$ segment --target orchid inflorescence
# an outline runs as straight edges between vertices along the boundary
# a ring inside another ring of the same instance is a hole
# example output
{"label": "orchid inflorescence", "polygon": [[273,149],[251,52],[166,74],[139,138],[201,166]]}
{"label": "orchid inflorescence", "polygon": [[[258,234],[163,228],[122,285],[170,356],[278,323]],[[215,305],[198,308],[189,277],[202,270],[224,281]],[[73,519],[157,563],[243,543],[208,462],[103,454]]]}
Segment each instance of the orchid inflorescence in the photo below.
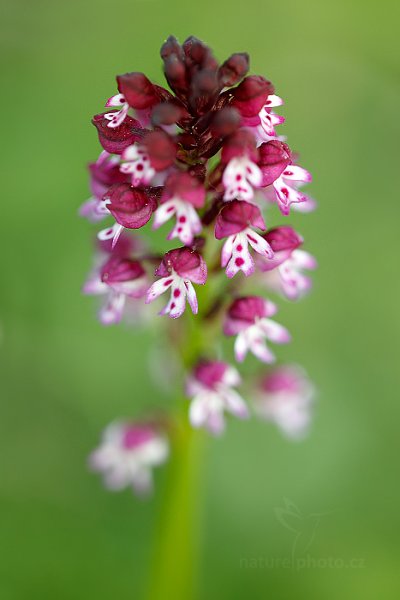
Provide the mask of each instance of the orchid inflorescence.
{"label": "orchid inflorescence", "polygon": [[[312,286],[307,271],[316,268],[315,259],[302,248],[303,237],[286,223],[267,229],[265,212],[286,221],[291,209],[305,213],[315,209],[315,202],[301,190],[311,179],[310,173],[297,164],[297,158],[274,129],[285,121],[274,109],[283,105],[271,82],[259,75],[247,75],[250,60],[246,53],[235,53],[220,65],[204,42],[190,36],[181,46],[174,37],[169,37],[160,50],[169,90],[151,82],[143,73],[135,72],[117,76],[118,93],[106,101],[107,111],[92,118],[103,150],[96,162],[89,165],[92,197],[82,205],[80,213],[92,222],[109,221],[97,234],[96,264],[84,287],[85,293],[106,296],[98,317],[104,325],[116,324],[126,315],[144,317],[145,305],[155,302],[165,292],[170,297],[159,313],[178,320],[185,312],[187,304],[204,329],[211,321],[216,332],[235,337],[234,356],[240,364],[250,352],[262,363],[273,363],[276,358],[266,342],[281,344],[291,341],[288,330],[273,319],[278,306],[258,291],[262,286],[291,300],[297,300]],[[109,426],[99,449],[92,455],[92,467],[105,472],[107,485],[116,489],[131,484],[138,491],[149,489],[151,481],[150,467],[163,462],[169,453],[166,432],[153,422],[118,423]],[[191,424],[217,434],[224,430],[224,412],[246,419],[250,408],[236,390],[242,381],[236,368],[212,354],[215,340],[188,364],[186,392],[191,401],[189,415]],[[264,374],[252,393],[256,414],[277,424],[288,436],[299,437],[309,425],[313,388],[305,373],[297,367],[281,366]],[[167,238],[177,244],[160,255],[137,233],[149,223],[154,231],[168,222],[172,222]],[[195,286],[206,286],[199,303]]]}

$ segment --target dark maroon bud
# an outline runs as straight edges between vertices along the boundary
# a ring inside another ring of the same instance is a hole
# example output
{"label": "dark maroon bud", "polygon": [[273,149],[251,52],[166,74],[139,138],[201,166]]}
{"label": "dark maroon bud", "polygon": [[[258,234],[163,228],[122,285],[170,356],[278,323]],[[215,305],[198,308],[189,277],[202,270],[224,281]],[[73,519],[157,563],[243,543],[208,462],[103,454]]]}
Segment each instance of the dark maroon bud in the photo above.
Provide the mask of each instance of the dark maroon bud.
{"label": "dark maroon bud", "polygon": [[145,225],[150,219],[157,206],[157,204],[153,197],[149,197],[144,190],[134,188],[126,183],[120,183],[112,186],[105,195],[103,199],[111,201],[107,206],[112,215],[119,224],[130,229],[137,229]]}
{"label": "dark maroon bud", "polygon": [[230,87],[237,84],[246,74],[249,68],[249,55],[246,53],[235,53],[226,60],[219,69],[218,73],[220,85],[223,87]]}
{"label": "dark maroon bud", "polygon": [[199,251],[203,249],[205,247],[206,243],[206,238],[203,236],[196,236],[193,240],[193,241],[190,247],[192,251]]}
{"label": "dark maroon bud", "polygon": [[274,88],[271,82],[260,76],[250,76],[245,78],[233,92],[234,98],[231,105],[238,109],[241,115],[247,118],[257,115],[265,104],[268,96],[269,95],[274,93]]}
{"label": "dark maroon bud", "polygon": [[164,170],[173,164],[175,160],[177,148],[176,144],[168,134],[162,130],[158,130],[146,134],[143,139],[143,143],[146,148],[152,166],[156,171],[160,171]]}
{"label": "dark maroon bud", "polygon": [[139,122],[127,115],[120,126],[113,128],[109,127],[110,121],[104,117],[104,114],[98,114],[93,117],[92,122],[97,129],[101,146],[108,152],[114,154],[122,154],[123,150],[134,143],[142,139],[144,132]]}
{"label": "dark maroon bud", "polygon": [[265,222],[258,207],[245,201],[234,200],[224,204],[217,218],[215,226],[215,235],[216,239],[221,239],[240,232],[250,226],[256,227],[263,230],[265,229]]}
{"label": "dark maroon bud", "polygon": [[183,96],[188,88],[188,84],[186,74],[186,68],[185,63],[179,60],[176,55],[172,55],[164,59],[164,73],[168,83],[172,90],[178,95]]}
{"label": "dark maroon bud", "polygon": [[287,144],[284,143],[277,140],[271,140],[271,141],[261,144],[258,149],[259,153],[259,166],[263,174],[262,187],[270,185],[279,177],[286,168],[292,162],[290,149]]}
{"label": "dark maroon bud", "polygon": [[170,36],[161,48],[161,54],[164,64],[164,70],[165,76],[170,86],[179,96],[183,96],[187,90],[188,86],[184,51],[174,36]]}
{"label": "dark maroon bud", "polygon": [[226,107],[221,110],[215,112],[213,119],[211,123],[210,128],[212,134],[217,137],[225,137],[232,134],[237,130],[240,125],[241,118],[239,113],[235,108]]}
{"label": "dark maroon bud", "polygon": [[171,125],[178,122],[183,115],[184,109],[180,107],[176,104],[167,102],[156,105],[152,112],[151,119],[153,126],[167,125]]}
{"label": "dark maroon bud", "polygon": [[169,36],[162,46],[160,50],[160,54],[162,59],[168,58],[169,56],[174,55],[178,58],[183,61],[185,60],[185,54],[182,48],[177,39],[173,36]]}
{"label": "dark maroon bud", "polygon": [[131,259],[117,256],[112,256],[101,269],[101,280],[105,283],[111,284],[114,283],[134,280],[144,275],[145,271],[139,262]]}
{"label": "dark maroon bud", "polygon": [[147,77],[140,71],[117,76],[117,80],[119,92],[123,94],[126,100],[131,107],[137,109],[143,109],[151,107],[158,102],[158,95],[155,87]]}
{"label": "dark maroon bud", "polygon": [[186,57],[186,63],[192,73],[201,69],[212,69],[217,70],[218,64],[213,56],[210,48],[200,40],[193,36],[191,36],[184,41],[183,47]]}
{"label": "dark maroon bud", "polygon": [[202,114],[211,108],[215,101],[218,91],[218,79],[215,70],[206,69],[197,72],[194,74],[191,85],[190,102],[191,108],[198,114]]}

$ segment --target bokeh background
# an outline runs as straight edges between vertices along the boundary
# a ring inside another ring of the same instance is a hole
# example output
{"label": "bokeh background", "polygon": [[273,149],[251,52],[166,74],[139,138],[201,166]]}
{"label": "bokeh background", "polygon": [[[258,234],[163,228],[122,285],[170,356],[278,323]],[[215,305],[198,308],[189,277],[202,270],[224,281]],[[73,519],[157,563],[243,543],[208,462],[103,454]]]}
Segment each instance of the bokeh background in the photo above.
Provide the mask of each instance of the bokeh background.
{"label": "bokeh background", "polygon": [[[201,493],[203,508],[199,562],[199,598],[224,600],[273,598],[350,599],[398,598],[400,502],[399,461],[399,262],[398,139],[399,65],[397,59],[399,4],[393,0],[274,2],[264,0],[187,2],[146,0],[110,2],[103,0],[1,0],[2,130],[1,326],[0,513],[1,531],[0,596],[6,600],[69,600],[144,597],[156,521],[165,489],[165,473],[157,474],[157,495],[147,503],[136,500],[130,493],[110,494],[102,488],[99,478],[86,472],[86,456],[97,443],[101,429],[116,416],[134,416],[151,404],[166,406],[167,401],[156,382],[147,360],[153,338],[120,327],[104,329],[95,320],[93,300],[80,295],[80,286],[91,263],[90,226],[77,218],[77,207],[88,195],[86,163],[97,156],[99,145],[89,119],[115,90],[114,74],[141,69],[157,82],[162,81],[158,49],[170,32],[182,39],[193,33],[208,42],[221,60],[234,51],[249,51],[253,72],[270,77],[285,100],[286,134],[316,178],[311,191],[320,203],[318,212],[294,219],[320,263],[313,294],[297,305],[282,304],[280,319],[293,333],[294,343],[280,352],[280,359],[302,362],[320,390],[312,435],[302,443],[288,443],[274,428],[255,421],[246,424],[230,422],[228,434],[220,440],[209,440]],[[314,513],[323,513],[307,554],[315,560],[299,570],[284,567],[284,560],[291,556],[295,534],[280,523],[275,509],[283,506],[286,498],[300,509],[307,532]],[[169,552],[182,557],[178,539]]]}

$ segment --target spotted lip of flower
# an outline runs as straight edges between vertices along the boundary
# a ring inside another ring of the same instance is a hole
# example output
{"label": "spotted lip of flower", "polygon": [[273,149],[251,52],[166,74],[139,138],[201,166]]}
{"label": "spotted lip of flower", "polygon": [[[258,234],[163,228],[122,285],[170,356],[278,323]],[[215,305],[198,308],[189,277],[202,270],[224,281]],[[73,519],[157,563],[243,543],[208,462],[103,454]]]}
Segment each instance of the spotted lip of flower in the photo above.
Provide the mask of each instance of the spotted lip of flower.
{"label": "spotted lip of flower", "polygon": [[222,267],[226,267],[226,274],[230,279],[241,269],[246,276],[251,275],[254,271],[255,266],[254,261],[248,249],[248,243],[259,254],[266,258],[273,258],[273,252],[270,246],[266,240],[252,229],[253,226],[265,231],[265,223],[259,209],[254,205],[243,201],[233,200],[223,206],[217,218],[215,228],[215,238],[220,239],[227,238],[222,250],[221,257],[221,263]]}
{"label": "spotted lip of flower", "polygon": [[284,366],[275,369],[264,377],[261,381],[259,393],[255,394],[255,411],[259,417],[275,423],[288,437],[296,439],[302,438],[309,428],[311,417],[311,409],[315,395],[315,388],[304,371],[296,366]]}
{"label": "spotted lip of flower", "polygon": [[152,84],[150,80],[141,72],[133,72],[117,76],[117,80],[118,88],[120,93],[109,98],[106,104],[107,107],[118,107],[120,112],[113,112],[105,115],[109,122],[108,127],[114,128],[120,125],[125,120],[130,107],[138,111],[142,112],[150,109],[159,102],[165,100],[172,98],[171,94],[162,87]]}
{"label": "spotted lip of flower", "polygon": [[258,158],[258,152],[256,148],[254,136],[245,130],[241,130],[228,137],[224,144],[221,155],[221,161],[222,165],[226,165],[223,172],[222,179],[223,186],[225,190],[224,195],[224,201],[236,199],[248,201],[253,199],[254,195],[254,188],[260,187],[262,180],[262,173],[257,164]]}
{"label": "spotted lip of flower", "polygon": [[249,417],[247,405],[238,393],[232,388],[240,383],[240,378],[236,369],[221,361],[200,361],[187,381],[186,391],[188,396],[192,398],[190,408],[190,421],[195,428],[204,427],[216,436],[224,431],[224,411],[229,412],[239,418],[243,419]]}
{"label": "spotted lip of flower", "polygon": [[317,264],[315,258],[307,252],[298,248],[304,242],[301,237],[295,230],[288,226],[282,226],[269,231],[264,236],[274,250],[274,258],[270,260],[258,259],[257,264],[261,271],[266,272],[273,271],[266,281],[268,287],[275,291],[281,292],[290,300],[294,301],[300,299],[312,286],[312,280],[301,271],[305,270],[313,270],[317,268]]}
{"label": "spotted lip of flower", "polygon": [[106,107],[117,107],[120,109],[118,112],[114,111],[104,115],[105,119],[109,120],[108,127],[113,128],[120,126],[125,119],[128,113],[130,107],[125,98],[123,94],[118,94],[113,96],[107,100]]}
{"label": "spotted lip of flower", "polygon": [[157,229],[173,216],[175,215],[176,219],[176,224],[168,236],[168,239],[179,238],[181,242],[188,246],[192,244],[194,237],[200,233],[202,229],[201,221],[196,210],[204,206],[205,198],[205,189],[201,182],[195,177],[187,173],[184,172],[180,173],[174,173],[170,175],[166,182],[160,205],[155,212],[154,217],[153,228]]}
{"label": "spotted lip of flower", "polygon": [[275,126],[285,123],[285,117],[275,114],[271,109],[283,105],[283,100],[278,96],[272,94],[268,96],[265,104],[260,111],[258,115],[259,121],[259,125],[257,128],[257,136],[260,141],[267,141],[272,138],[276,138]]}
{"label": "spotted lip of flower", "polygon": [[266,194],[272,201],[276,201],[282,214],[286,216],[289,214],[291,205],[303,203],[308,201],[312,202],[310,198],[297,190],[299,186],[312,180],[311,174],[303,168],[293,164],[289,147],[285,144],[277,140],[273,140],[264,144],[259,147],[259,165],[263,176],[261,185],[265,190]]}
{"label": "spotted lip of flower", "polygon": [[168,314],[170,318],[177,318],[181,316],[185,310],[187,300],[193,313],[197,315],[198,309],[198,304],[195,290],[192,283],[203,285],[206,281],[207,277],[207,267],[205,261],[199,253],[184,247],[167,252],[155,273],[160,279],[153,283],[147,292],[146,303],[150,303],[166,291],[171,288],[171,294],[169,302],[160,313],[162,315]]}
{"label": "spotted lip of flower", "polygon": [[236,360],[242,362],[250,350],[261,362],[271,363],[275,361],[275,357],[263,341],[266,339],[279,344],[287,343],[291,340],[288,332],[285,328],[269,318],[277,312],[277,308],[274,303],[257,296],[250,296],[236,299],[229,308],[226,319],[224,323],[224,334],[230,336],[237,335],[234,348]]}
{"label": "spotted lip of flower", "polygon": [[138,229],[144,226],[150,219],[157,205],[156,198],[149,190],[145,190],[133,188],[127,183],[120,183],[112,186],[105,195],[104,199],[107,203],[107,207],[110,213],[115,218],[116,223],[113,227],[105,229],[99,232],[98,237],[103,240],[109,239],[113,239],[115,244],[124,227],[125,228],[132,229]]}
{"label": "spotted lip of flower", "polygon": [[169,452],[169,445],[166,437],[152,424],[116,422],[111,424],[105,429],[101,445],[89,456],[89,464],[92,469],[103,474],[106,487],[116,491],[131,486],[137,495],[147,495],[153,488],[152,468],[160,465],[166,462]]}
{"label": "spotted lip of flower", "polygon": [[168,134],[163,131],[160,130],[147,133],[139,145],[132,145],[126,148],[122,154],[122,164],[120,168],[123,173],[131,174],[132,178],[132,184],[135,188],[140,185],[146,185],[151,182],[156,173],[164,171],[173,165],[176,156],[177,146]]}
{"label": "spotted lip of flower", "polygon": [[252,76],[245,79],[233,92],[234,96],[232,104],[241,114],[241,123],[243,127],[250,128],[259,143],[260,142],[276,137],[274,127],[284,122],[285,118],[274,113],[271,109],[283,105],[283,100],[278,96],[273,93],[274,89],[270,82],[261,77]]}

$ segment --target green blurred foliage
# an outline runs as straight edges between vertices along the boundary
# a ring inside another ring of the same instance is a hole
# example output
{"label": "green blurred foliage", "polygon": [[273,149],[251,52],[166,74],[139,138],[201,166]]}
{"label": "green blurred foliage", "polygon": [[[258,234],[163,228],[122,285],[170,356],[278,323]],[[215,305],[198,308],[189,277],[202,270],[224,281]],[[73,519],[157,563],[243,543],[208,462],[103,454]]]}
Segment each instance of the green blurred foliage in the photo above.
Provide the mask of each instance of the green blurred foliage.
{"label": "green blurred foliage", "polygon": [[[271,78],[286,101],[284,111],[290,144],[301,151],[302,162],[316,177],[311,191],[320,203],[316,214],[296,217],[295,222],[320,262],[313,295],[298,304],[281,303],[280,320],[293,332],[294,344],[278,352],[281,359],[302,362],[318,385],[319,399],[313,431],[303,444],[287,443],[275,429],[255,421],[247,424],[230,422],[228,436],[208,443],[200,572],[200,597],[219,600],[301,598],[316,600],[398,598],[399,524],[399,316],[398,225],[400,213],[397,195],[399,68],[397,57],[399,2],[292,0],[283,3],[254,0],[236,4],[225,0],[189,3],[148,0],[109,2],[102,0],[2,0],[0,24],[2,76],[2,191],[1,398],[1,525],[0,596],[6,600],[69,600],[141,597],[150,556],[155,514],[163,500],[165,473],[157,475],[157,496],[146,504],[133,498],[129,492],[113,495],[103,490],[98,478],[87,473],[85,462],[104,425],[117,416],[128,416],[154,405],[168,407],[171,398],[161,393],[148,359],[154,336],[119,328],[102,329],[95,319],[93,299],[82,297],[79,289],[92,260],[88,225],[77,218],[77,207],[88,194],[86,163],[97,156],[98,141],[89,119],[115,90],[114,74],[139,69],[162,82],[158,48],[170,32],[182,39],[193,33],[210,44],[221,60],[234,51],[249,51],[253,70]],[[291,555],[294,533],[280,524],[274,509],[283,506],[287,497],[306,515],[323,512],[308,554],[320,562],[296,569],[285,568],[280,562]],[[324,559],[334,557],[343,566],[325,566]]]}

